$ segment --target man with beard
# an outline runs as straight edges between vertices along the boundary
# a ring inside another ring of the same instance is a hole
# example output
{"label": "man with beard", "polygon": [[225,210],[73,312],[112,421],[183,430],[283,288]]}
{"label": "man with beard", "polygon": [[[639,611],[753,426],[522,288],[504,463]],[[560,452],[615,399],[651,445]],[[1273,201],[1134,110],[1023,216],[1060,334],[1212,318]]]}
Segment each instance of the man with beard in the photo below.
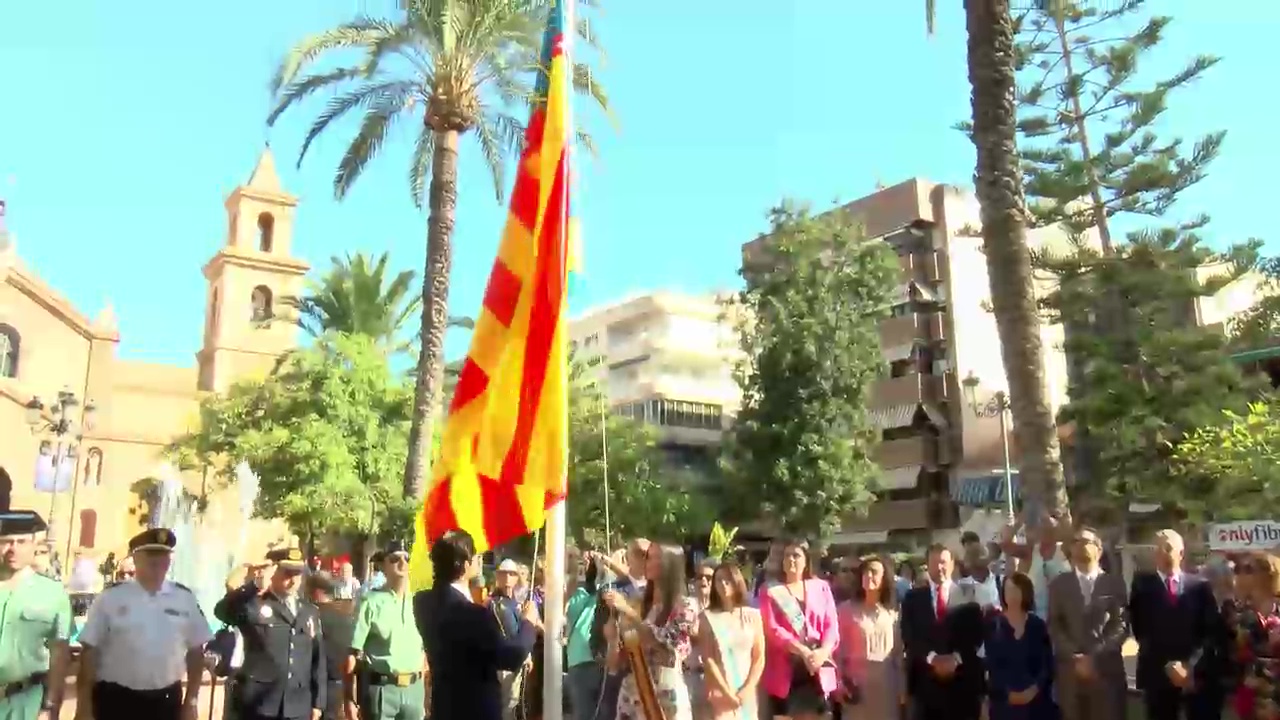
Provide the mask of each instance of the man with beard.
{"label": "man with beard", "polygon": [[58,717],[63,701],[72,618],[69,598],[62,585],[35,572],[31,567],[35,549],[34,535],[47,529],[45,522],[35,512],[6,509],[0,510],[0,608],[6,609],[0,615],[0,717],[9,720],[32,720]]}
{"label": "man with beard", "polygon": [[381,567],[385,580],[383,586],[364,595],[357,610],[354,629],[349,646],[351,655],[346,664],[348,685],[353,684],[357,658],[361,664],[359,706],[364,720],[423,720],[425,712],[425,657],[421,635],[417,631],[408,589],[408,545],[399,540],[390,542],[385,550]]}
{"label": "man with beard", "polygon": [[242,720],[319,720],[326,705],[327,677],[320,620],[314,605],[298,597],[299,584],[306,566],[302,552],[297,548],[279,548],[268,553],[264,564],[249,570],[272,570],[262,588],[253,579],[230,592],[214,606],[215,618],[240,631],[244,645],[244,660],[236,679],[236,695],[233,699]]}

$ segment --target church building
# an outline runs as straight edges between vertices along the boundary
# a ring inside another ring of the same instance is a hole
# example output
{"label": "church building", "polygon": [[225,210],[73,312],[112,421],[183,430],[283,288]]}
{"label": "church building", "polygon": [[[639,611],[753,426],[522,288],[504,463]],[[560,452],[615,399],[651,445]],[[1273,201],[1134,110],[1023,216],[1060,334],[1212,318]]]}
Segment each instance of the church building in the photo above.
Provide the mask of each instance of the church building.
{"label": "church building", "polygon": [[[200,398],[227,389],[235,380],[267,373],[282,354],[296,346],[297,328],[288,321],[270,322],[283,297],[299,295],[309,264],[293,256],[293,222],[298,200],[282,188],[270,150],[263,151],[248,181],[226,198],[227,234],[221,247],[202,268],[207,287],[202,347],[191,366],[173,366],[120,358],[121,336],[110,308],[91,320],[24,265],[4,227],[0,202],[0,438],[0,499],[7,495],[11,506],[33,509],[49,519],[54,551],[64,559],[82,553],[99,560],[109,552],[124,556],[128,538],[147,522],[147,506],[138,489],[167,481],[171,488],[179,481],[188,495],[205,499],[204,524],[222,537],[243,537],[249,557],[259,557],[262,547],[288,536],[282,523],[245,519],[235,487],[219,489],[224,484],[210,473],[179,473],[161,456],[165,444],[197,425]],[[81,406],[66,414],[79,424],[83,409],[93,404],[92,422],[60,435],[49,430],[61,419],[53,414],[59,391],[75,395]]]}

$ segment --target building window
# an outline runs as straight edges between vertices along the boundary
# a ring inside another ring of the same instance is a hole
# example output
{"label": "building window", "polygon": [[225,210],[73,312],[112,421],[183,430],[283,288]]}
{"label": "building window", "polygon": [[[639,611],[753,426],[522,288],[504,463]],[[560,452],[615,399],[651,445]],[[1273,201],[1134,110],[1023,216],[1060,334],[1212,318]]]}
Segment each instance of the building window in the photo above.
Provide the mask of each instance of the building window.
{"label": "building window", "polygon": [[6,324],[0,324],[0,377],[6,377],[13,378],[17,377],[20,345],[20,336],[16,329]]}
{"label": "building window", "polygon": [[254,288],[251,297],[251,319],[255,322],[264,322],[273,318],[272,292],[265,286],[261,285]]}
{"label": "building window", "polygon": [[86,456],[82,485],[86,487],[92,487],[101,485],[102,473],[102,464],[103,454],[101,448],[95,447],[89,450]]}
{"label": "building window", "polygon": [[268,253],[273,250],[274,236],[274,217],[269,213],[264,212],[259,215],[257,220],[258,232],[258,245],[260,251]]}
{"label": "building window", "polygon": [[634,403],[617,408],[618,414],[660,426],[715,430],[723,430],[723,409],[720,405],[664,399],[654,399],[644,402]]}
{"label": "building window", "polygon": [[94,549],[96,538],[96,528],[97,514],[95,510],[91,509],[85,509],[80,512],[80,518],[79,547],[86,549]]}

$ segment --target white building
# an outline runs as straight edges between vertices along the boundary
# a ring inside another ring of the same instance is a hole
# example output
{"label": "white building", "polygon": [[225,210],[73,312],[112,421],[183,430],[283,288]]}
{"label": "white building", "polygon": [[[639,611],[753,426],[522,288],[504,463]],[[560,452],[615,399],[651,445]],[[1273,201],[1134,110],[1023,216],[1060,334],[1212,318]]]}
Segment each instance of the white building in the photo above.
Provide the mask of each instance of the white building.
{"label": "white building", "polygon": [[658,292],[625,299],[587,311],[570,321],[571,349],[605,392],[614,411],[658,426],[663,446],[691,461],[710,457],[739,406],[740,392],[732,373],[740,354],[736,329],[723,302],[729,294],[692,295],[670,292]]}

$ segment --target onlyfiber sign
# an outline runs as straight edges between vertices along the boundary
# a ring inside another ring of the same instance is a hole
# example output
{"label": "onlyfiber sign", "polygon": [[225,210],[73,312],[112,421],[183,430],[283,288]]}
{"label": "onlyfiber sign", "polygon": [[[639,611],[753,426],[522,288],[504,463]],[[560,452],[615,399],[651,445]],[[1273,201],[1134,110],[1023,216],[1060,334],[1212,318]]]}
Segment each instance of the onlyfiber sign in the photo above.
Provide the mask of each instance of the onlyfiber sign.
{"label": "onlyfiber sign", "polygon": [[1211,550],[1262,550],[1280,546],[1280,522],[1270,521],[1238,521],[1229,523],[1210,524],[1208,528],[1208,542]]}

